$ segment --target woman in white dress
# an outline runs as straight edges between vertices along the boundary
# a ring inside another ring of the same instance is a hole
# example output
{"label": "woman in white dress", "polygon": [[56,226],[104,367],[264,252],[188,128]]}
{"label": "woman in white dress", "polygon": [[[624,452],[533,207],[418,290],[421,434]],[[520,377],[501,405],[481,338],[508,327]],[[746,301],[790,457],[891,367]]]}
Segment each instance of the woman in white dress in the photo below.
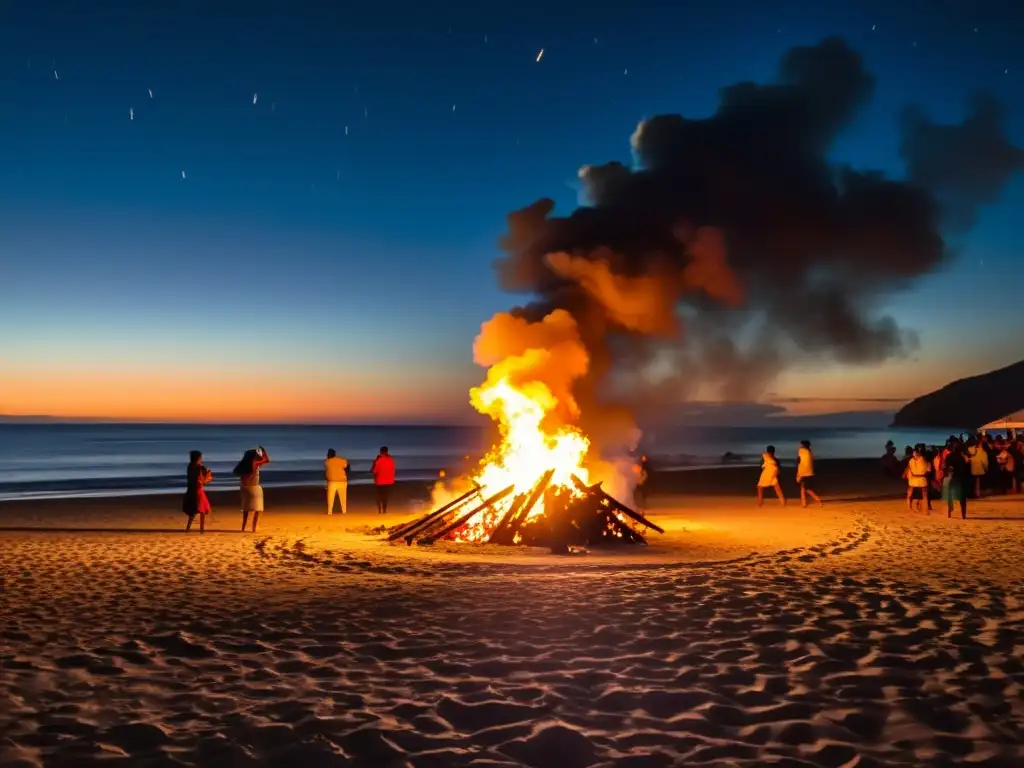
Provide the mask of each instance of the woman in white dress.
{"label": "woman in white dress", "polygon": [[762,455],[762,471],[757,486],[758,507],[762,507],[764,502],[764,493],[766,488],[773,488],[781,505],[785,507],[786,501],[779,480],[780,467],[775,454],[775,447],[770,444]]}
{"label": "woman in white dress", "polygon": [[906,498],[908,510],[914,511],[916,500],[916,510],[921,513],[924,504],[930,514],[932,508],[930,501],[928,475],[929,462],[924,458],[921,446],[917,446],[913,450],[912,456],[907,466],[906,477],[908,486]]}

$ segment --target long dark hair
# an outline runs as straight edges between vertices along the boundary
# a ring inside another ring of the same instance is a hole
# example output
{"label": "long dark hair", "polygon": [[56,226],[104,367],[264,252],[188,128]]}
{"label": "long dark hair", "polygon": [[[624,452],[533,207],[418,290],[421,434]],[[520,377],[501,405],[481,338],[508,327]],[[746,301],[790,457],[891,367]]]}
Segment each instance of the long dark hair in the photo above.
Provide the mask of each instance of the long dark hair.
{"label": "long dark hair", "polygon": [[252,473],[257,454],[255,449],[250,449],[245,451],[242,457],[233,470],[233,474],[237,476],[245,476]]}
{"label": "long dark hair", "polygon": [[190,464],[197,464],[202,457],[202,452],[197,450],[192,450],[189,454]]}

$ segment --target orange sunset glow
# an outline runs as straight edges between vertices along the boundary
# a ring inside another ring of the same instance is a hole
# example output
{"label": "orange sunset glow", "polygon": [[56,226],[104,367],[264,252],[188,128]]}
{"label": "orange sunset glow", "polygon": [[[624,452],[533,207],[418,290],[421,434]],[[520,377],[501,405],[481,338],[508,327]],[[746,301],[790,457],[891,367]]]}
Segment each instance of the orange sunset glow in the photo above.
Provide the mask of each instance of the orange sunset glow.
{"label": "orange sunset glow", "polygon": [[0,414],[10,416],[42,416],[74,419],[89,418],[134,421],[207,422],[283,422],[397,420],[452,415],[456,405],[450,392],[426,375],[420,378],[421,387],[411,387],[403,381],[386,382],[367,376],[320,376],[298,375],[288,370],[271,373],[262,370],[208,371],[176,367],[172,374],[161,371],[123,369],[115,371],[66,371],[57,367],[0,373]]}

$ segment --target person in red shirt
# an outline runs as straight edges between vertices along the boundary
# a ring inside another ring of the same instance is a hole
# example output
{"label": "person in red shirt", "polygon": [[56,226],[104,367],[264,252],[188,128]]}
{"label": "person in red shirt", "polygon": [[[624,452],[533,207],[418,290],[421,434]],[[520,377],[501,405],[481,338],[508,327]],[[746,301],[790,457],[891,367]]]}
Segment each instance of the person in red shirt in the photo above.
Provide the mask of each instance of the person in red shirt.
{"label": "person in red shirt", "polygon": [[395,480],[395,460],[390,456],[388,447],[383,446],[372,464],[371,471],[373,475],[376,493],[378,514],[386,514],[391,493]]}

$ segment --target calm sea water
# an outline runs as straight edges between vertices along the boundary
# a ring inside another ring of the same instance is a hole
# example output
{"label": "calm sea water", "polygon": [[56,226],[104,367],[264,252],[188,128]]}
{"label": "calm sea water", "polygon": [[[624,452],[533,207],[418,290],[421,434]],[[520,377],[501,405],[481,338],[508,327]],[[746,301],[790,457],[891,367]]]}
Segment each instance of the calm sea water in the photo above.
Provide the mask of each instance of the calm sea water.
{"label": "calm sea water", "polygon": [[[199,449],[217,477],[212,488],[233,488],[238,481],[229,472],[245,450],[262,443],[273,459],[261,476],[267,486],[315,484],[322,481],[322,463],[326,450],[333,447],[350,460],[353,483],[369,483],[369,467],[380,446],[387,445],[396,459],[399,480],[432,479],[442,467],[457,472],[469,456],[476,458],[487,448],[484,430],[457,427],[341,426],[235,426],[116,424],[18,424],[0,424],[0,500],[36,497],[94,496],[181,492],[189,450]],[[718,465],[727,450],[754,464],[767,443],[774,444],[782,461],[793,461],[800,439],[810,439],[818,458],[856,458],[881,456],[886,439],[892,439],[899,447],[920,442],[939,444],[948,435],[936,431],[875,430],[793,427],[700,428],[647,431],[643,448],[658,468],[680,468]]]}

